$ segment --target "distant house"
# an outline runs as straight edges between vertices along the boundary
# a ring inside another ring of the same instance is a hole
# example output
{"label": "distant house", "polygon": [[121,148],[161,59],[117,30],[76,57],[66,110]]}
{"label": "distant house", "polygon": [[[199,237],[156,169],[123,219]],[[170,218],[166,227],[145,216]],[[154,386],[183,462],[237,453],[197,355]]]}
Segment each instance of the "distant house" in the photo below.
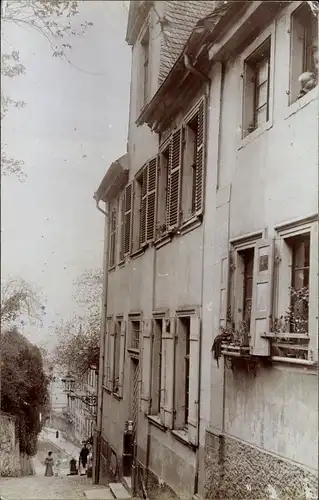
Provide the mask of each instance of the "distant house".
{"label": "distant house", "polygon": [[[133,491],[150,477],[171,487],[180,497],[191,498],[193,494],[208,498],[252,498],[317,496],[318,312],[318,125],[317,113],[318,21],[307,2],[131,2],[126,40],[133,46],[128,146],[127,153],[110,166],[95,195],[96,201],[106,203],[104,315],[101,347],[96,457],[97,481],[109,467],[122,477],[132,473]],[[122,439],[132,427],[132,447],[127,448]],[[129,469],[129,456],[135,467]]]}

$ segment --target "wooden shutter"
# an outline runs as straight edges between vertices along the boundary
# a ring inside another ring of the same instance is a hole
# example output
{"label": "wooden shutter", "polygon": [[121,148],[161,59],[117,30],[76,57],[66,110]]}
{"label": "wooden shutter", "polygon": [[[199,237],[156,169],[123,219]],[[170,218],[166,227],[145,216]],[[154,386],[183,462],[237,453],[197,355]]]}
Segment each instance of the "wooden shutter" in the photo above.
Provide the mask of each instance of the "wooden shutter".
{"label": "wooden shutter", "polygon": [[204,99],[200,102],[197,116],[198,126],[197,136],[196,143],[196,171],[195,194],[195,211],[196,215],[200,215],[203,211],[204,205],[204,195],[205,173],[205,146],[206,124],[206,100]]}
{"label": "wooden shutter", "polygon": [[144,167],[141,175],[142,179],[141,203],[140,214],[140,219],[139,223],[140,227],[139,232],[139,245],[141,246],[146,243],[146,232],[147,210],[147,199],[148,169],[148,163]]}
{"label": "wooden shutter", "polygon": [[124,191],[121,196],[120,204],[121,208],[121,217],[120,236],[120,260],[121,262],[124,258],[124,236],[125,232],[124,230],[125,224],[124,226],[125,216],[125,191]]}
{"label": "wooden shutter", "polygon": [[132,214],[133,188],[132,183],[127,185],[125,192],[125,203],[124,226],[124,255],[130,253],[131,249],[131,238],[132,218]]}
{"label": "wooden shutter", "polygon": [[112,376],[111,367],[111,333],[113,329],[113,322],[111,319],[107,319],[106,326],[107,327],[106,334],[106,340],[105,338],[106,344],[105,348],[106,350],[105,354],[106,366],[106,370],[104,382],[105,387],[109,390],[112,390],[112,386],[110,385],[110,381]]}
{"label": "wooden shutter", "polygon": [[199,391],[200,361],[199,357],[200,353],[199,344],[200,346],[200,317],[193,315],[190,319],[190,360],[189,383],[189,402],[188,425],[188,438],[191,443],[197,446],[198,444],[198,407],[199,403],[198,399]]}
{"label": "wooden shutter", "polygon": [[115,266],[116,262],[116,240],[117,218],[117,209],[116,202],[114,202],[111,207],[110,214],[110,236],[109,257],[109,266],[110,268]]}
{"label": "wooden shutter", "polygon": [[174,341],[174,370],[175,368],[174,377],[174,423],[173,425],[175,429],[180,429],[184,427],[185,423],[185,404],[184,406],[185,396],[184,386],[185,382],[185,354],[184,349],[182,349],[183,336],[182,325],[180,319],[176,319],[176,333]]}
{"label": "wooden shutter", "polygon": [[165,322],[165,332],[162,339],[163,351],[163,365],[164,369],[163,378],[164,400],[163,411],[160,413],[164,415],[162,421],[165,426],[171,429],[173,428],[173,398],[174,376],[174,352],[175,330],[176,321],[174,317]]}
{"label": "wooden shutter", "polygon": [[274,255],[274,240],[259,240],[255,246],[253,286],[252,306],[251,317],[251,333],[250,350],[251,354],[259,356],[270,356],[270,345],[267,339],[262,338],[262,335],[270,332],[270,323],[272,311],[273,285]]}
{"label": "wooden shutter", "polygon": [[226,327],[227,321],[229,298],[229,260],[230,262],[229,254],[222,256],[221,262],[221,266],[220,289],[220,296],[219,319],[219,327]]}
{"label": "wooden shutter", "polygon": [[143,322],[142,342],[141,363],[141,382],[141,399],[142,411],[147,415],[149,411],[149,397],[151,369],[151,346],[152,324],[152,319],[148,319]]}
{"label": "wooden shutter", "polygon": [[114,364],[115,344],[115,322],[113,321],[112,320],[109,338],[109,374],[108,387],[110,391],[113,391],[114,375]]}
{"label": "wooden shutter", "polygon": [[166,369],[166,343],[165,338],[167,334],[167,321],[170,322],[170,320],[164,319],[162,323],[162,336],[161,359],[161,381],[160,385],[161,389],[160,400],[160,419],[163,424],[164,424],[165,418],[165,403]]}
{"label": "wooden shutter", "polygon": [[[243,125],[242,123],[243,132],[242,136],[244,137],[250,133],[254,129],[255,125],[254,121],[255,87],[255,83],[256,79],[254,71],[250,65],[245,62],[244,64],[243,87],[243,110],[242,117]],[[252,129],[249,128],[252,127]]]}
{"label": "wooden shutter", "polygon": [[170,142],[169,157],[169,168],[168,191],[168,231],[178,226],[180,219],[180,208],[181,186],[181,174],[182,152],[183,129],[180,128],[173,134]]}
{"label": "wooden shutter", "polygon": [[146,227],[146,240],[150,241],[154,240],[155,236],[156,212],[156,198],[157,178],[158,160],[157,156],[148,161],[147,192],[147,204]]}
{"label": "wooden shutter", "polygon": [[125,341],[126,327],[126,323],[123,319],[121,322],[120,337],[120,341],[119,346],[120,350],[119,361],[119,385],[118,396],[123,397],[124,374],[125,352]]}
{"label": "wooden shutter", "polygon": [[233,250],[231,254],[231,267],[232,271],[231,282],[232,306],[232,318],[237,329],[240,325],[243,319],[243,308],[244,294],[243,277],[244,269],[241,260],[241,258],[237,250]]}

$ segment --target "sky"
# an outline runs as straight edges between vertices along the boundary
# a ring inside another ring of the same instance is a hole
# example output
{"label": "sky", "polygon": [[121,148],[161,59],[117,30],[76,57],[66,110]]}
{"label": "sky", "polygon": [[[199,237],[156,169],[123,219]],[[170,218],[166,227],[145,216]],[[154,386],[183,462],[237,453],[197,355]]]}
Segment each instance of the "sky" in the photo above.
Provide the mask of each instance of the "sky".
{"label": "sky", "polygon": [[104,217],[96,208],[93,195],[111,162],[126,152],[128,117],[131,51],[125,40],[127,13],[127,2],[85,0],[79,3],[80,14],[75,18],[78,26],[86,20],[94,23],[84,36],[72,38],[72,49],[68,56],[72,64],[52,57],[52,49],[45,38],[28,27],[6,26],[5,31],[5,42],[1,50],[19,50],[21,62],[26,66],[26,75],[2,81],[2,91],[14,99],[26,101],[26,107],[20,110],[12,108],[2,122],[2,139],[8,154],[24,161],[25,182],[21,182],[14,176],[1,177],[1,279],[5,281],[9,277],[20,277],[31,283],[39,292],[47,308],[42,327],[25,324],[22,332],[32,341],[50,348],[55,342],[54,325],[72,316],[77,307],[73,297],[74,281],[82,271],[103,267],[103,237]]}

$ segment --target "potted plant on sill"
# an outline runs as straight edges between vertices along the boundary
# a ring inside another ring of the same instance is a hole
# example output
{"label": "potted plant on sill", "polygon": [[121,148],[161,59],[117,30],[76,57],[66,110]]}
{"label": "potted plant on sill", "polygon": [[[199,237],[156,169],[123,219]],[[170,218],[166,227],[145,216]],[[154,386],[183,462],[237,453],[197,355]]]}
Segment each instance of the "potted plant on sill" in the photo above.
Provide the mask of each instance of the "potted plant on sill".
{"label": "potted plant on sill", "polygon": [[214,358],[217,362],[217,366],[219,363],[219,359],[222,354],[240,357],[245,357],[249,356],[249,339],[250,337],[249,320],[242,320],[237,329],[232,321],[228,320],[225,327],[221,326],[219,330],[219,333],[214,340],[212,351],[214,355]]}

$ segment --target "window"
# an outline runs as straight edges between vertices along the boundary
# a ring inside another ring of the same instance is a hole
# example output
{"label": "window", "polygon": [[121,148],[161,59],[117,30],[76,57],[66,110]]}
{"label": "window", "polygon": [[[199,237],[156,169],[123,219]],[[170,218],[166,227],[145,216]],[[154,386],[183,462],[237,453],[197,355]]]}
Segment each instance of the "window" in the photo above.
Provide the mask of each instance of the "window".
{"label": "window", "polygon": [[154,332],[152,348],[152,413],[154,415],[158,415],[160,412],[161,401],[162,387],[161,385],[162,381],[162,343],[163,319],[155,319],[154,322]]}
{"label": "window", "polygon": [[141,247],[141,242],[145,242],[145,233],[146,211],[147,180],[146,175],[146,171],[144,167],[136,178],[134,186],[134,203],[133,236],[133,252],[137,250]]}
{"label": "window", "polygon": [[109,268],[113,268],[115,266],[116,262],[116,240],[117,218],[117,207],[114,203],[111,207],[110,212],[109,225],[110,223],[110,232],[109,253]]}
{"label": "window", "polygon": [[244,291],[243,296],[243,319],[250,328],[251,312],[252,303],[253,283],[254,261],[254,250],[255,249],[251,248],[240,252],[243,264],[243,287]]}
{"label": "window", "polygon": [[130,347],[133,349],[139,349],[140,347],[140,340],[141,322],[139,321],[131,321],[131,343]]}
{"label": "window", "polygon": [[187,429],[188,424],[189,402],[189,390],[190,368],[190,317],[182,317],[178,319],[178,332],[176,344],[175,377],[175,416],[174,429]]}
{"label": "window", "polygon": [[121,334],[121,322],[116,320],[115,325],[114,350],[114,363],[113,368],[114,366],[113,381],[113,392],[117,394],[119,391],[119,387],[120,365],[120,352],[121,344],[120,346]]}
{"label": "window", "polygon": [[317,85],[318,49],[318,29],[317,18],[312,12],[310,7],[307,2],[303,2],[301,6],[296,9],[291,16],[291,49],[290,64],[291,68],[290,73],[290,103],[293,103],[304,95]]}
{"label": "window", "polygon": [[308,359],[309,341],[309,315],[310,309],[309,305],[310,263],[310,232],[306,232],[295,236],[288,237],[283,240],[283,245],[281,258],[285,273],[281,270],[278,284],[280,295],[285,295],[284,299],[281,299],[279,305],[281,316],[277,319],[273,329],[277,337],[272,344],[272,355],[277,356],[291,358]]}
{"label": "window", "polygon": [[235,274],[235,280],[233,292],[235,304],[234,309],[234,320],[236,329],[241,330],[245,333],[245,339],[243,339],[246,345],[248,345],[248,336],[251,324],[251,317],[253,293],[254,267],[254,246],[243,250],[237,250],[235,258],[236,265]]}
{"label": "window", "polygon": [[168,192],[169,153],[169,146],[160,153],[159,162],[158,192],[157,203],[157,217],[156,234],[156,238],[160,238],[162,236],[166,233],[167,219]]}
{"label": "window", "polygon": [[269,37],[264,43],[245,60],[244,65],[244,78],[243,131],[243,138],[269,120],[269,101],[270,79],[270,53],[271,43]]}
{"label": "window", "polygon": [[142,41],[143,61],[143,84],[142,82],[143,88],[143,105],[144,105],[148,102],[149,94],[149,33],[148,30]]}

